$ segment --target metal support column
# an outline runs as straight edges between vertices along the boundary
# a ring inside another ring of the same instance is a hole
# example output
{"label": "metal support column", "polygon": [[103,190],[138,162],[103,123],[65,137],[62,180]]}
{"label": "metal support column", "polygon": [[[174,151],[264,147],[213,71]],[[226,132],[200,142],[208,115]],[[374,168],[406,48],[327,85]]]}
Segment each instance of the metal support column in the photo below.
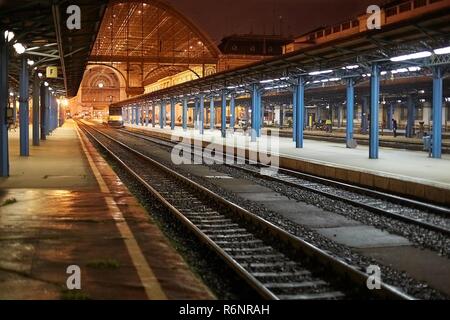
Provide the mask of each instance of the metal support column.
{"label": "metal support column", "polygon": [[46,110],[46,116],[45,123],[46,121],[45,128],[45,134],[47,137],[50,133],[51,127],[50,119],[51,113],[51,94],[49,89],[47,87],[46,94],[46,104],[45,102]]}
{"label": "metal support column", "polygon": [[156,104],[154,101],[152,104],[152,127],[155,128],[156,126]]}
{"label": "metal support column", "polygon": [[160,108],[160,117],[159,121],[160,125],[160,127],[162,130],[165,126],[166,118],[165,120],[166,108],[166,103],[165,101],[161,101]]}
{"label": "metal support column", "polygon": [[198,117],[199,113],[198,110],[198,102],[197,98],[195,98],[194,103],[194,108],[193,112],[194,118],[193,116],[194,125],[194,129],[197,130],[198,128]]}
{"label": "metal support column", "polygon": [[433,134],[432,141],[432,158],[441,158],[442,154],[442,122],[443,88],[443,79],[442,70],[439,66],[433,68],[433,103],[432,112],[433,126],[432,130]]}
{"label": "metal support column", "polygon": [[224,139],[226,136],[226,94],[225,90],[223,90],[221,100],[222,98],[221,104],[222,102],[221,109],[221,134]]}
{"label": "metal support column", "polygon": [[46,121],[47,115],[46,117],[47,107],[47,87],[42,84],[41,83],[40,90],[40,139],[42,140],[46,140],[46,130],[47,132],[46,125]]}
{"label": "metal support column", "polygon": [[292,114],[293,121],[292,124],[293,140],[295,143],[296,139],[296,117],[297,101],[297,92],[294,87],[293,93]]}
{"label": "metal support column", "polygon": [[394,105],[393,103],[389,103],[388,107],[387,124],[387,129],[392,130],[393,128],[392,120],[394,116]]}
{"label": "metal support column", "polygon": [[260,97],[261,99],[260,94],[258,88],[256,84],[253,85],[252,96],[252,103],[251,110],[252,108],[251,121],[251,128],[252,126],[251,135],[251,141],[255,143],[258,136],[259,138],[260,130]]}
{"label": "metal support column", "polygon": [[20,156],[29,156],[29,103],[29,75],[28,71],[27,58],[22,55],[21,62],[20,78],[19,87],[20,96],[19,103],[20,131]]}
{"label": "metal support column", "polygon": [[370,108],[370,134],[369,138],[370,142],[369,147],[369,159],[378,159],[379,155],[379,104],[380,82],[380,69],[378,63],[373,63],[372,67],[371,80],[370,84],[371,88],[371,92],[370,101],[371,99]]}
{"label": "metal support column", "polygon": [[37,71],[34,76],[33,87],[33,127],[32,125],[33,131],[33,145],[35,146],[39,146],[40,142],[39,135],[40,134],[39,129],[40,107],[40,103],[39,99],[40,95],[40,80],[38,76]]}
{"label": "metal support column", "polygon": [[175,100],[172,98],[170,102],[170,109],[171,125],[171,130],[174,130],[175,128]]}
{"label": "metal support column", "polygon": [[215,129],[215,116],[214,101],[214,97],[212,96],[210,100],[210,129],[213,130]]}
{"label": "metal support column", "polygon": [[408,138],[412,138],[414,135],[415,114],[415,105],[414,98],[412,95],[408,95],[407,100],[407,124],[405,132],[405,136]]}
{"label": "metal support column", "polygon": [[182,119],[182,126],[184,131],[187,131],[187,126],[188,108],[188,102],[187,98],[184,98],[183,101]]}
{"label": "metal support column", "polygon": [[150,108],[148,104],[147,103],[145,111],[146,113],[145,122],[145,126],[148,127],[149,123],[150,113],[149,115],[150,109]]}
{"label": "metal support column", "polygon": [[3,30],[0,30],[0,177],[9,177],[9,156],[8,135],[7,120],[6,116],[9,99],[8,76],[8,44],[6,43]]}
{"label": "metal support column", "polygon": [[294,116],[296,117],[295,121],[296,141],[296,148],[303,148],[304,124],[304,112],[305,106],[304,104],[305,86],[303,78],[297,78],[298,83],[294,86],[296,93],[296,112]]}
{"label": "metal support column", "polygon": [[232,132],[234,132],[235,122],[235,98],[234,94],[231,95],[230,104],[230,128]]}
{"label": "metal support column", "polygon": [[354,111],[354,80],[352,79],[348,79],[347,82],[347,109],[346,130],[346,142],[347,148],[350,148],[353,144],[353,133]]}
{"label": "metal support column", "polygon": [[202,93],[199,97],[199,132],[200,134],[204,134],[204,96]]}

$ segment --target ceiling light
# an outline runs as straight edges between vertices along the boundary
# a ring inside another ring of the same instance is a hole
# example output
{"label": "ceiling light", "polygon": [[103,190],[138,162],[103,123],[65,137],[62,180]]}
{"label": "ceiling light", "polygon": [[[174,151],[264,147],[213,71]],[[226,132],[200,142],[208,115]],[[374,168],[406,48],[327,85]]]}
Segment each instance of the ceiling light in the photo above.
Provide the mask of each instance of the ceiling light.
{"label": "ceiling light", "polygon": [[428,51],[422,51],[424,52],[419,52],[405,55],[394,57],[390,59],[393,62],[397,62],[402,61],[411,60],[429,57],[433,54],[432,53]]}
{"label": "ceiling light", "polygon": [[43,76],[43,75],[40,71],[38,74],[39,79],[40,78],[44,77]]}
{"label": "ceiling light", "polygon": [[22,54],[24,53],[26,49],[21,43],[18,42],[13,45],[13,46],[17,54]]}
{"label": "ceiling light", "polygon": [[101,81],[99,84],[98,82],[98,87],[101,88],[105,87],[104,86],[104,85]]}
{"label": "ceiling light", "polygon": [[14,36],[14,32],[10,31],[5,31],[4,33],[4,37],[7,42],[9,42],[13,39],[15,35]]}
{"label": "ceiling light", "polygon": [[44,83],[44,86],[48,87],[49,85],[49,84],[46,80]]}
{"label": "ceiling light", "polygon": [[308,74],[312,76],[317,75],[332,73],[334,71],[332,70],[326,70],[322,71],[317,71],[311,72]]}
{"label": "ceiling light", "polygon": [[434,51],[435,54],[439,55],[446,54],[450,54],[450,46],[448,47],[447,47],[436,49]]}
{"label": "ceiling light", "polygon": [[31,66],[34,65],[35,62],[32,60],[28,59],[27,62],[27,64]]}

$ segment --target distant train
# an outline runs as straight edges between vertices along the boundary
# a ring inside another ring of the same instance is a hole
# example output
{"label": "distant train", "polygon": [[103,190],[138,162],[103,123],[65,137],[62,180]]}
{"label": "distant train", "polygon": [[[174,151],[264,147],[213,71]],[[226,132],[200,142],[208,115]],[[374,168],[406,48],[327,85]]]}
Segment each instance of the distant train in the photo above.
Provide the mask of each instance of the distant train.
{"label": "distant train", "polygon": [[124,127],[124,124],[122,114],[122,108],[120,107],[115,107],[111,106],[109,109],[109,113],[107,121],[107,125],[114,128],[120,128]]}

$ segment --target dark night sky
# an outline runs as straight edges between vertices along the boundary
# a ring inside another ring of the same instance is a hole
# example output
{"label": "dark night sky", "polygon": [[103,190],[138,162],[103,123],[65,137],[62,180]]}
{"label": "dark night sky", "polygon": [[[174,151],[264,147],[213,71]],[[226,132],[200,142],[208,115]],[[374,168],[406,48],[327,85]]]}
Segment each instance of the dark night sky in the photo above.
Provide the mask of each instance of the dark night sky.
{"label": "dark night sky", "polygon": [[364,12],[368,5],[387,2],[382,0],[165,0],[187,16],[208,33],[217,44],[223,36],[235,33],[250,33],[251,29],[255,33],[261,33],[272,34],[275,26],[275,32],[279,33],[280,27],[279,16],[283,17],[283,34],[299,35],[322,25],[328,25],[341,22]]}

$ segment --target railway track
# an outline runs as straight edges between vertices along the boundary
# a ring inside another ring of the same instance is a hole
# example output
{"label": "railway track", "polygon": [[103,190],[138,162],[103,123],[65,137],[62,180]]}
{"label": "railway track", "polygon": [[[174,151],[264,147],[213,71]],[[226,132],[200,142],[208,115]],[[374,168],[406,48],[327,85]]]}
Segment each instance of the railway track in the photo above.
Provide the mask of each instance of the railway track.
{"label": "railway track", "polygon": [[207,245],[220,257],[264,299],[344,299],[360,295],[370,298],[397,299],[412,299],[411,297],[382,282],[380,290],[368,290],[366,284],[368,279],[367,275],[312,245],[292,235],[254,214],[242,208],[147,156],[117,140],[101,130],[79,123],[80,128],[144,187],[171,213],[203,242]]}
{"label": "railway track", "polygon": [[[274,181],[313,192],[335,200],[342,201],[357,207],[362,208],[371,212],[401,221],[450,236],[450,229],[442,222],[450,219],[450,209],[440,206],[385,193],[316,176],[290,170],[280,168],[273,175],[261,174],[261,165],[247,165],[226,164],[229,166],[261,179]],[[119,130],[120,132],[140,138],[160,145],[169,148],[173,148],[174,142],[148,136],[144,134],[140,134],[126,130]]]}

